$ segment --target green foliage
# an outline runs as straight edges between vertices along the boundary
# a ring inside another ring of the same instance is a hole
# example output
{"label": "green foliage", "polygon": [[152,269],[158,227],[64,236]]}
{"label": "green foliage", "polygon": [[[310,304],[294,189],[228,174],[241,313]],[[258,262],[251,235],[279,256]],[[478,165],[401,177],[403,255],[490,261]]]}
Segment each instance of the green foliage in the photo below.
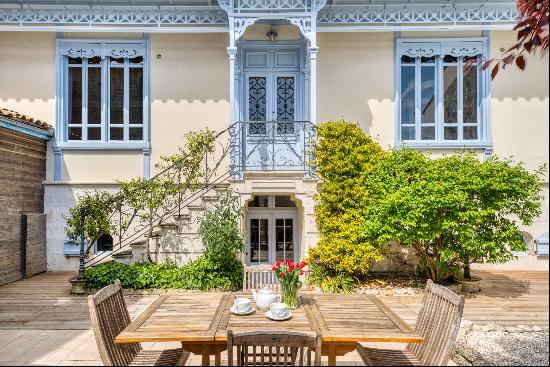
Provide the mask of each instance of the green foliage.
{"label": "green foliage", "polygon": [[242,212],[238,197],[234,195],[231,191],[227,191],[219,196],[218,200],[214,204],[205,214],[200,220],[199,231],[205,251],[205,256],[224,267],[234,264],[234,261],[239,253],[243,251],[244,247],[243,237],[239,229],[239,224],[242,217]]}
{"label": "green foliage", "polygon": [[[103,191],[98,191],[80,196],[75,207],[69,209],[69,215],[66,219],[68,236],[75,242],[80,236],[80,210],[86,211],[85,230],[85,236],[90,244],[94,242],[103,234],[109,233],[119,235],[118,242],[123,243],[131,221],[139,221],[148,229],[149,239],[155,227],[160,224],[173,213],[178,204],[189,190],[196,190],[199,186],[200,179],[204,173],[200,165],[205,161],[207,154],[212,153],[214,149],[215,134],[209,128],[186,134],[186,143],[172,156],[161,157],[161,163],[156,166],[159,171],[158,175],[151,179],[137,178],[118,182],[120,189],[117,194],[111,195]],[[130,237],[136,234],[130,232]]]}
{"label": "green foliage", "polygon": [[310,265],[308,275],[306,280],[309,285],[315,285],[321,288],[322,292],[328,292],[337,293],[341,292],[345,293],[349,293],[355,290],[360,284],[358,278],[348,273],[344,272],[335,273],[335,274],[328,272],[325,267],[317,265]]}
{"label": "green foliage", "polygon": [[473,262],[503,262],[513,258],[511,251],[519,251],[526,248],[518,227],[518,222],[527,225],[539,214],[544,167],[532,174],[526,171],[521,164],[514,164],[509,160],[503,160],[495,157],[482,161],[471,151],[435,159],[412,149],[393,150],[390,155],[380,162],[370,176],[368,183],[373,200],[366,209],[365,237],[380,244],[395,241],[413,247],[422,261],[428,277],[437,282],[442,282],[458,274]]}
{"label": "green foliage", "polygon": [[178,267],[172,262],[167,262],[163,264],[146,263],[127,265],[115,262],[110,262],[86,269],[85,274],[85,284],[88,289],[98,289],[114,283],[116,279],[120,280],[123,288],[136,289],[184,289],[205,291],[216,290],[238,290],[242,285],[242,275],[243,270],[241,262],[235,259],[229,272],[219,264],[205,256],[201,256],[196,260],[182,267]]}
{"label": "green foliage", "polygon": [[327,274],[346,274],[348,278],[357,273],[359,274],[368,272],[368,263],[379,259],[380,246],[364,238],[362,229],[365,219],[364,210],[371,200],[367,179],[377,162],[387,155],[378,143],[364,133],[356,123],[343,121],[335,121],[321,124],[318,129],[319,142],[316,147],[316,163],[318,174],[322,181],[317,197],[318,203],[315,209],[317,225],[321,234],[317,246],[310,248],[307,263],[324,268]]}
{"label": "green foliage", "polygon": [[[107,263],[86,270],[85,274],[86,288],[100,288],[112,283],[119,278],[124,288],[138,289],[173,288],[207,291],[215,289],[230,290],[238,290],[242,285],[243,267],[237,256],[244,248],[242,236],[239,230],[239,222],[242,216],[238,199],[230,190],[220,195],[219,199],[205,214],[200,221],[199,231],[205,248],[204,255],[180,268],[170,261],[164,264],[144,263],[127,266],[119,263]],[[135,197],[136,202],[141,199]]]}
{"label": "green foliage", "polygon": [[117,198],[105,191],[95,190],[96,191],[86,193],[82,195],[77,196],[77,204],[73,207],[69,208],[69,215],[64,217],[66,224],[65,229],[68,237],[74,242],[78,242],[81,234],[81,212],[85,212],[84,229],[84,236],[88,244],[92,244],[102,235],[111,232],[112,226],[110,219],[110,215],[113,209],[117,204]]}

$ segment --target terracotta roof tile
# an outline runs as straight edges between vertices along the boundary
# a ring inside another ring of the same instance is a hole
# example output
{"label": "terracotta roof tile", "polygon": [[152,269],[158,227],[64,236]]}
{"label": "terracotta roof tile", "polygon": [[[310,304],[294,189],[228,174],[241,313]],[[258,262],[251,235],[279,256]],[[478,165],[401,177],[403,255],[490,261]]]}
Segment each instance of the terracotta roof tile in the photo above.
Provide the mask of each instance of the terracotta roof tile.
{"label": "terracotta roof tile", "polygon": [[33,126],[47,131],[52,131],[52,126],[46,122],[32,118],[32,117],[7,109],[0,107],[0,117],[2,117],[19,121]]}

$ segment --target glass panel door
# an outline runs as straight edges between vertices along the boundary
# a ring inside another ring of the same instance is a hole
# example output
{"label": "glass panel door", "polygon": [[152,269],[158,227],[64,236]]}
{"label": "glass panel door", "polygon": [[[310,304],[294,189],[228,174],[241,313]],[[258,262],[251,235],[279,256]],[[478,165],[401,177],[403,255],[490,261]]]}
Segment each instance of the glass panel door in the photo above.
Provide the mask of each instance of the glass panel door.
{"label": "glass panel door", "polygon": [[294,261],[294,220],[291,218],[278,218],[275,222],[275,255],[276,259],[285,260],[285,259],[289,260]]}
{"label": "glass panel door", "polygon": [[259,218],[255,219],[250,219],[250,245],[249,258],[250,264],[256,264],[265,263],[269,262],[269,220],[266,218]]}

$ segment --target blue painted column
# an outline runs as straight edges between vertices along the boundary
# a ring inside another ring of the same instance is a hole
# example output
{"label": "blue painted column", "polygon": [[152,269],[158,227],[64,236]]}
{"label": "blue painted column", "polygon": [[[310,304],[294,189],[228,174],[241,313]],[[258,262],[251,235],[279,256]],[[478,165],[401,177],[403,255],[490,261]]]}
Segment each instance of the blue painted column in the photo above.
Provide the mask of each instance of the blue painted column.
{"label": "blue painted column", "polygon": [[54,144],[52,146],[54,154],[54,181],[60,181],[63,179],[62,174],[62,150]]}

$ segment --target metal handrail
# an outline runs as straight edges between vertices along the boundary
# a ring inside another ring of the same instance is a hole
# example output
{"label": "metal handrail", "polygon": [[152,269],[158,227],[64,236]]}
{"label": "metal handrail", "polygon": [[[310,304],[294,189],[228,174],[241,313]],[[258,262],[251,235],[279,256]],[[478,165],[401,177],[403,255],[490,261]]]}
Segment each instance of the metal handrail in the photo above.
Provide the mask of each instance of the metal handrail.
{"label": "metal handrail", "polygon": [[242,178],[245,171],[303,171],[306,177],[315,177],[314,154],[313,150],[316,139],[317,126],[309,121],[277,121],[238,121],[230,132],[231,138],[233,171],[237,174],[234,178]]}
{"label": "metal handrail", "polygon": [[[153,218],[147,223],[141,223],[136,227],[132,228],[133,232],[129,233],[131,225],[139,214],[135,211],[131,212],[124,212],[122,208],[118,208],[111,213],[111,217],[118,215],[119,217],[126,216],[129,224],[123,232],[121,228],[118,234],[118,241],[113,247],[113,251],[104,253],[87,260],[88,255],[82,235],[79,270],[79,277],[83,276],[84,268],[96,265],[127,248],[127,246],[143,238],[147,233],[151,234],[154,228],[177,215],[185,208],[228,179],[242,178],[245,171],[255,171],[264,170],[275,171],[279,170],[284,171],[292,170],[303,172],[305,177],[312,178],[316,177],[315,172],[313,150],[317,129],[316,125],[308,121],[239,121],[232,124],[226,129],[215,134],[215,142],[217,148],[221,146],[221,153],[214,162],[209,162],[209,157],[204,157],[204,167],[203,182],[201,188],[191,192],[186,197],[184,191],[178,195],[177,204],[160,215],[152,212]],[[270,148],[272,160],[269,165],[263,165],[259,167],[250,164],[250,157],[259,151]],[[143,183],[144,186],[167,175],[177,177],[178,163],[174,163],[160,171],[151,178]],[[287,162],[276,162],[277,149],[285,149],[290,158]],[[229,154],[231,163],[228,171],[222,163]],[[257,134],[249,134],[250,127],[261,128]],[[121,199],[122,192],[113,195],[113,200]],[[82,213],[81,222],[86,221],[86,213]],[[144,188],[139,185],[137,189]]]}

